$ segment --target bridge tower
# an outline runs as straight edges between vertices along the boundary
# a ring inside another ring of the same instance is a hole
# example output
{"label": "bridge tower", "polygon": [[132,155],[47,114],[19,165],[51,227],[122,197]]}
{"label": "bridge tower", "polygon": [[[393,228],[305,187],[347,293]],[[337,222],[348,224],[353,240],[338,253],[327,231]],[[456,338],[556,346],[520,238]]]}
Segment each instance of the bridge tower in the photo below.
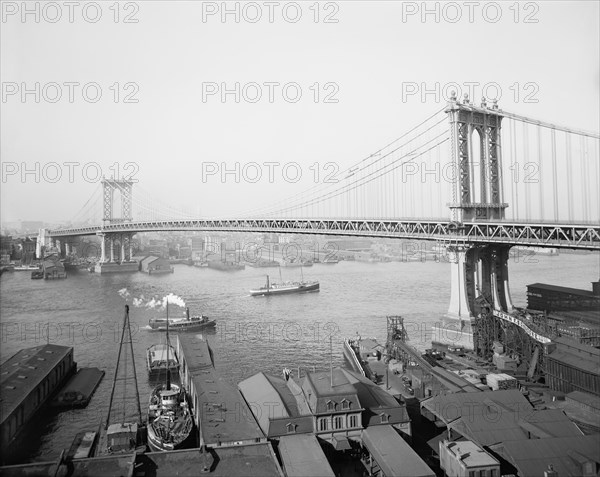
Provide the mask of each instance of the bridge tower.
{"label": "bridge tower", "polygon": [[[462,104],[453,94],[446,109],[450,125],[451,150],[454,172],[452,192],[452,202],[448,204],[453,222],[459,227],[463,224],[503,220],[508,204],[504,203],[501,170],[501,124],[503,116],[495,101],[488,107],[484,98],[480,106],[473,105],[466,94]],[[487,298],[495,309],[509,311],[513,309],[508,284],[508,255],[510,246],[494,244],[476,244],[449,240],[446,244],[451,263],[451,297],[448,317],[470,325],[475,310],[477,297],[481,295]]]}
{"label": "bridge tower", "polygon": [[[104,215],[103,220],[105,224],[120,223],[128,221],[132,221],[132,193],[133,181],[125,180],[116,180],[111,178],[111,179],[102,179],[103,195],[103,209]],[[116,191],[120,192],[121,196],[121,218],[116,218],[113,216],[114,210],[114,192]]]}
{"label": "bridge tower", "polygon": [[[103,194],[103,226],[133,221],[132,210],[132,191],[134,182],[130,180],[108,179],[103,178],[102,182]],[[121,271],[133,271],[132,266],[123,266],[133,262],[133,233],[108,233],[101,231],[97,233],[101,240],[101,255],[99,263],[96,266],[96,272],[103,273]],[[114,217],[115,209],[114,204],[115,192],[119,192],[121,200],[121,217]],[[119,259],[115,259],[115,246],[118,242],[119,248]],[[112,266],[112,264],[119,264],[119,267]]]}

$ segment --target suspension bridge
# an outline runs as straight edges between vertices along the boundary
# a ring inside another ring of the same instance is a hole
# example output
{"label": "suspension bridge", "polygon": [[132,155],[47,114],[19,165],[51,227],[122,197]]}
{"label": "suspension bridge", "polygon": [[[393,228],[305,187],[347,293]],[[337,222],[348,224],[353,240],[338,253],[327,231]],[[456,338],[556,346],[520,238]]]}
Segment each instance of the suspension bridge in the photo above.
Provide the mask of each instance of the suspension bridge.
{"label": "suspension bridge", "polygon": [[[169,231],[260,232],[377,237],[436,241],[445,246],[451,260],[451,300],[448,315],[458,319],[470,319],[478,292],[490,296],[495,310],[509,312],[513,309],[508,284],[508,252],[512,246],[549,247],[600,251],[600,187],[599,134],[561,126],[503,111],[494,102],[475,105],[466,96],[461,100],[453,96],[446,106],[378,150],[341,172],[335,182],[315,185],[286,199],[228,217],[198,217],[158,202],[148,193],[133,192],[133,180],[104,179],[97,194],[88,200],[70,227],[40,231],[39,244],[65,242],[65,253],[69,253],[69,240],[76,236],[97,235],[101,237],[101,264],[115,264],[114,246],[120,245],[119,264],[132,259],[132,239],[135,233]],[[120,196],[120,212],[115,205],[115,193]]]}

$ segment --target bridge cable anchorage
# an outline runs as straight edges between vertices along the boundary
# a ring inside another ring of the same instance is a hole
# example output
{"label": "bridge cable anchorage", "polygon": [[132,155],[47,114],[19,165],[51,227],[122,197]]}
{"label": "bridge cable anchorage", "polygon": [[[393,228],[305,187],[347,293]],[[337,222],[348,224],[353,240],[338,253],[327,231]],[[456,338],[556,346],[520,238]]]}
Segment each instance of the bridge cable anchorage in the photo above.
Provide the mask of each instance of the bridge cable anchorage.
{"label": "bridge cable anchorage", "polygon": [[[445,110],[445,107],[443,107],[415,126],[395,139],[371,154],[367,156],[341,172],[341,175],[353,175],[358,168],[365,166],[363,163],[378,156],[380,156],[383,151],[396,143],[425,124]],[[262,215],[268,215],[270,210],[271,210],[279,204],[284,204],[289,202],[298,198],[304,198],[309,193],[316,189],[323,188],[321,184],[317,184],[301,192],[292,195],[275,203],[248,210],[240,214],[236,215],[236,217],[243,216],[251,216],[258,213]],[[336,183],[330,183],[324,188],[326,189],[334,186]],[[381,158],[374,161],[372,162],[378,162]]]}

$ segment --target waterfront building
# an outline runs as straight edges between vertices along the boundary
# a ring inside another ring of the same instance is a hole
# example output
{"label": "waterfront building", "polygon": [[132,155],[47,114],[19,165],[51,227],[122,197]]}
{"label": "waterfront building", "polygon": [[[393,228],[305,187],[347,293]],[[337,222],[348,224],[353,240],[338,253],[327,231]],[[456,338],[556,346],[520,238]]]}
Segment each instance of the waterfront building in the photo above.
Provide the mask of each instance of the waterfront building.
{"label": "waterfront building", "polygon": [[169,273],[173,272],[173,268],[170,263],[168,259],[150,255],[151,256],[147,256],[140,261],[140,271],[150,274],[161,273]]}
{"label": "waterfront building", "polygon": [[26,426],[44,405],[52,394],[57,390],[74,371],[76,366],[73,360],[73,348],[51,344],[47,344],[35,347],[23,349],[0,365],[0,448],[2,452],[0,460],[5,461],[13,445],[23,437],[23,432]]}
{"label": "waterfront building", "polygon": [[343,368],[336,368],[329,372],[308,373],[299,383],[287,375],[280,377],[259,373],[239,383],[238,387],[264,433],[270,438],[277,438],[283,435],[311,433],[328,442],[337,450],[347,450],[351,448],[349,440],[360,441],[363,428],[381,425],[390,425],[410,438],[411,434],[411,424],[404,403],[400,403],[389,394],[369,380]]}
{"label": "waterfront building", "polygon": [[554,311],[585,310],[596,310],[600,309],[600,281],[592,282],[592,290],[585,290],[540,283],[531,284],[527,286],[527,306],[529,309],[549,312]]}

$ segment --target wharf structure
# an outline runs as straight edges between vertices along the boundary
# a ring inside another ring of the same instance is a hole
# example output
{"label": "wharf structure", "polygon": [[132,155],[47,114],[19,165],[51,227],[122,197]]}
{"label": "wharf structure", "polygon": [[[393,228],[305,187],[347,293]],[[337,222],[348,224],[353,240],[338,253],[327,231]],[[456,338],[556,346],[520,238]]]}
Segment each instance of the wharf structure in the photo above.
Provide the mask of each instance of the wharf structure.
{"label": "wharf structure", "polygon": [[76,369],[76,364],[73,360],[73,348],[51,344],[47,344],[21,350],[0,365],[0,448],[2,452],[0,458],[2,462],[7,461],[16,444],[24,437],[24,430],[38,412]]}

